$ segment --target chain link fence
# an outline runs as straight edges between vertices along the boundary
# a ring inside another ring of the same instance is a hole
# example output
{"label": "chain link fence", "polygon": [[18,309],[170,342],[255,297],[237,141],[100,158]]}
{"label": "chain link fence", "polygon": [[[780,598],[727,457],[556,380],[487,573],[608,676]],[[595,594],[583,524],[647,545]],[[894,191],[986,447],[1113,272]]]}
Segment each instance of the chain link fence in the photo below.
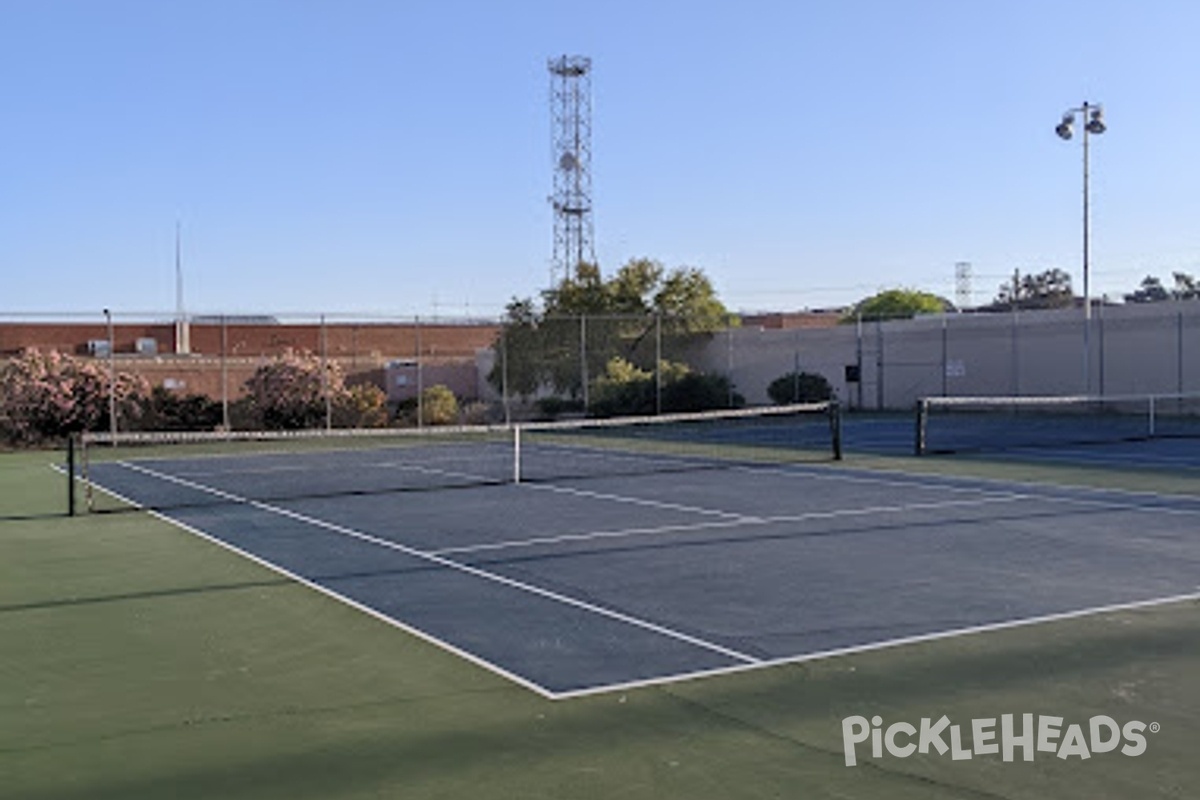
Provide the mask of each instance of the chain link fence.
{"label": "chain link fence", "polygon": [[[1200,303],[1185,301],[1095,308],[1090,320],[1080,310],[932,315],[909,320],[825,319],[822,327],[787,329],[745,324],[735,317],[699,320],[652,314],[457,319],[333,314],[193,315],[181,321],[169,313],[0,315],[0,368],[11,376],[24,351],[55,352],[87,368],[102,395],[60,427],[99,429],[248,429],[263,426],[264,369],[292,359],[291,381],[309,380],[307,406],[282,422],[299,427],[342,427],[366,424],[501,423],[533,418],[658,413],[769,404],[771,383],[808,374],[822,377],[846,408],[868,410],[909,410],[921,396],[1111,395],[1200,392]],[[0,402],[0,418],[28,425],[32,409]],[[117,386],[115,410],[109,406],[110,386]],[[132,405],[131,395],[144,395],[152,401]]]}

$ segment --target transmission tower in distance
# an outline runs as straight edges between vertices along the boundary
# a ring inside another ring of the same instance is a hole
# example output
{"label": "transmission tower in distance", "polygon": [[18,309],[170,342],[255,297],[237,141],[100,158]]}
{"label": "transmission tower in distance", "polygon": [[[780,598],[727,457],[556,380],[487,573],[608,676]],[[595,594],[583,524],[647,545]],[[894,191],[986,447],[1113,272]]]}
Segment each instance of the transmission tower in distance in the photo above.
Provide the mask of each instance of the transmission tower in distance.
{"label": "transmission tower in distance", "polygon": [[591,186],[591,59],[585,56],[563,56],[548,60],[551,83],[550,100],[551,104],[553,172],[553,193],[549,199],[554,213],[554,232],[551,288],[555,288],[562,278],[571,276],[580,262],[595,263],[593,232]]}

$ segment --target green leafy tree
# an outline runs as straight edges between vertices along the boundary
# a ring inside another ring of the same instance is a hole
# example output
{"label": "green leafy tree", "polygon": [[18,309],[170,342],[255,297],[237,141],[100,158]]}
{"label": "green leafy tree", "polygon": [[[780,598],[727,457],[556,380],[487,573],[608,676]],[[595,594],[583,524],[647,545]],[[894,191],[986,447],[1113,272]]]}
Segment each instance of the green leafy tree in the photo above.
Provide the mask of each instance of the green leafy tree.
{"label": "green leafy tree", "polygon": [[857,303],[842,321],[849,322],[860,318],[869,320],[888,319],[906,319],[922,314],[935,314],[953,310],[953,304],[947,300],[931,293],[912,289],[895,288],[882,291]]}
{"label": "green leafy tree", "polygon": [[1200,284],[1194,276],[1183,272],[1172,272],[1173,286],[1168,290],[1160,279],[1151,275],[1146,276],[1141,282],[1138,289],[1124,296],[1125,301],[1129,303],[1139,303],[1158,302],[1170,300],[1179,300],[1200,299]]}
{"label": "green leafy tree", "polygon": [[494,388],[527,397],[542,389],[550,389],[574,402],[584,396],[583,376],[586,369],[590,384],[604,374],[610,359],[619,357],[644,370],[653,371],[661,336],[662,356],[675,358],[697,337],[719,330],[734,321],[718,298],[712,283],[700,270],[688,268],[667,269],[657,261],[643,258],[629,261],[607,280],[596,265],[584,263],[552,289],[543,294],[540,313],[531,299],[510,302],[502,332],[494,348],[497,356],[488,378]]}
{"label": "green leafy tree", "polygon": [[1200,282],[1192,274],[1181,272],[1173,272],[1174,287],[1172,293],[1173,298],[1179,300],[1191,300],[1200,299]]}
{"label": "green leafy tree", "polygon": [[1068,308],[1076,304],[1070,275],[1061,269],[1053,268],[1035,274],[1015,275],[1013,281],[1000,285],[997,297],[990,306],[990,310],[1006,310],[1013,309],[1032,310],[1062,308]]}

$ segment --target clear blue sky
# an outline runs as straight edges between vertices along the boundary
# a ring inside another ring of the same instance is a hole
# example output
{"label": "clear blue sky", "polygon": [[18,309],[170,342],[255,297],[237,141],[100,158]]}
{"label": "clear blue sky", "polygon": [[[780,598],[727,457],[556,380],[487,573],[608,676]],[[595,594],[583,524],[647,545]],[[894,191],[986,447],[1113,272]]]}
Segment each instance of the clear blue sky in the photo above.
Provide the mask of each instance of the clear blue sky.
{"label": "clear blue sky", "polygon": [[1110,131],[1092,141],[1093,290],[1120,295],[1147,273],[1200,272],[1200,2],[1180,1],[898,0],[819,2],[549,2],[440,0],[0,0],[0,70],[4,83],[0,155],[0,311],[173,309],[175,225],[181,222],[188,310],[256,312],[303,310],[497,314],[510,297],[534,295],[548,284],[552,224],[548,57],[566,53],[593,57],[595,230],[598,256],[606,272],[639,255],[706,270],[728,305],[739,309],[823,307],[899,285],[954,295],[954,262],[972,262],[976,301],[987,301],[1011,270],[1068,269],[1081,289],[1081,147],[1052,133],[1062,111],[1085,100],[1103,103]]}

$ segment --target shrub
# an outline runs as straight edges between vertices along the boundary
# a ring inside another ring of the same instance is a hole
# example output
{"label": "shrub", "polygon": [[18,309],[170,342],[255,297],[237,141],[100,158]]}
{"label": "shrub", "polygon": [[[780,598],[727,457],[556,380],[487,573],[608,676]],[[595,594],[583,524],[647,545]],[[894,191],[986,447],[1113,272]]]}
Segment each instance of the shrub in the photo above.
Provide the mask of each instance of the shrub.
{"label": "shrub", "polygon": [[490,423],[493,419],[493,408],[487,403],[479,401],[474,401],[464,405],[460,410],[460,414],[463,424],[470,425],[482,425]]}
{"label": "shrub", "polygon": [[457,399],[451,390],[444,385],[439,384],[426,388],[423,392],[421,398],[421,405],[422,421],[424,425],[449,425],[457,422],[459,411]]}
{"label": "shrub", "polygon": [[181,396],[159,386],[154,388],[141,400],[142,414],[137,426],[145,430],[180,431],[203,431],[216,429],[222,422],[223,413],[221,403],[205,395],[191,394]]}
{"label": "shrub", "polygon": [[730,380],[725,376],[700,373],[688,373],[680,378],[665,384],[662,393],[662,409],[666,412],[691,412],[727,408],[738,408],[745,405],[745,397],[734,391]]}
{"label": "shrub", "polygon": [[[653,373],[639,368],[621,358],[613,358],[608,364],[604,375],[596,381],[591,411],[596,417],[654,414],[660,405],[656,396],[659,391],[658,380]],[[731,381],[725,376],[693,372],[686,365],[663,360],[660,364],[661,378],[661,410],[665,412],[689,412],[743,406],[744,397],[733,391]]]}
{"label": "shrub", "polygon": [[768,386],[767,393],[771,400],[777,404],[820,402],[831,399],[833,395],[832,387],[827,379],[821,374],[793,371],[777,378]]}
{"label": "shrub", "polygon": [[584,409],[582,400],[554,396],[539,398],[535,403],[536,409],[539,417],[547,419],[554,419],[565,414],[575,414],[582,413]]}
{"label": "shrub", "polygon": [[381,388],[372,384],[361,384],[349,388],[341,394],[333,407],[333,423],[335,427],[346,428],[370,428],[387,427],[388,421],[387,397]]}

